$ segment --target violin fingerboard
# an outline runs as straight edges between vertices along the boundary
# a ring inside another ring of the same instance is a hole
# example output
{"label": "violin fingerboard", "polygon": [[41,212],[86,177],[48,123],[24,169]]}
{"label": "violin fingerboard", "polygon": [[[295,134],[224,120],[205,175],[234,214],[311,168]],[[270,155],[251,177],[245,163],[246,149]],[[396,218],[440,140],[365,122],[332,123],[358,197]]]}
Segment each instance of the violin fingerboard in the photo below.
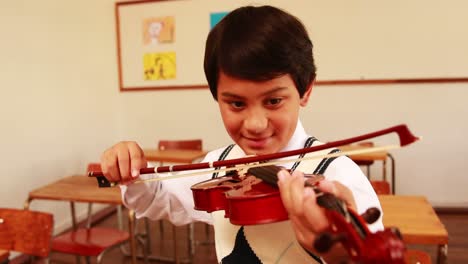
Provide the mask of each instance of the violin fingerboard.
{"label": "violin fingerboard", "polygon": [[337,212],[342,215],[345,215],[346,213],[344,205],[344,202],[337,198],[337,197],[330,193],[324,193],[319,191],[317,194],[317,203],[322,207],[327,209],[336,211]]}
{"label": "violin fingerboard", "polygon": [[268,165],[270,166],[255,167],[248,169],[248,173],[256,177],[261,179],[268,184],[272,186],[277,186],[277,180],[278,182],[277,173],[283,168],[273,165]]}
{"label": "violin fingerboard", "polygon": [[344,202],[332,194],[330,193],[321,193],[317,195],[317,203],[322,207],[326,209],[335,211],[344,217],[355,229],[357,234],[363,239],[366,235],[365,229],[357,219],[355,219],[354,215],[349,212]]}

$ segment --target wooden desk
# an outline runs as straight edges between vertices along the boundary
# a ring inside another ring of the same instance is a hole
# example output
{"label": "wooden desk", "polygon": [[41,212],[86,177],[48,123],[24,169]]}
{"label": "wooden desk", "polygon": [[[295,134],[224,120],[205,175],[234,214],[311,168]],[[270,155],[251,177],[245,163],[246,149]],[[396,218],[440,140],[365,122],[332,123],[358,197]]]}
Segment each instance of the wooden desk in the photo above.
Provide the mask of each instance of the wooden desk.
{"label": "wooden desk", "polygon": [[207,151],[201,150],[176,150],[171,149],[167,150],[149,149],[144,149],[144,155],[148,161],[164,162],[175,163],[191,163],[197,159],[202,158],[206,155]]}
{"label": "wooden desk", "polygon": [[380,195],[379,199],[381,203],[383,211],[383,222],[385,227],[397,227],[402,234],[405,242],[409,244],[430,244],[438,246],[438,252],[437,263],[446,263],[447,258],[448,240],[448,233],[429,202],[424,196],[406,196],[384,195]]}
{"label": "wooden desk", "polygon": [[[122,204],[120,188],[99,188],[95,178],[91,178],[83,175],[76,175],[63,178],[57,181],[34,190],[30,192],[27,200],[24,205],[25,209],[28,209],[31,201],[39,199],[42,200],[69,201],[70,203],[72,216],[73,226],[76,226],[76,221],[74,205],[75,202],[96,203],[101,203],[118,205]],[[132,210],[129,210],[129,217],[128,228],[130,235],[130,246],[132,258],[132,263],[136,264],[136,252],[134,230],[134,214]]]}
{"label": "wooden desk", "polygon": [[0,263],[7,263],[6,261],[8,260],[9,256],[9,251],[1,249],[0,250]]}

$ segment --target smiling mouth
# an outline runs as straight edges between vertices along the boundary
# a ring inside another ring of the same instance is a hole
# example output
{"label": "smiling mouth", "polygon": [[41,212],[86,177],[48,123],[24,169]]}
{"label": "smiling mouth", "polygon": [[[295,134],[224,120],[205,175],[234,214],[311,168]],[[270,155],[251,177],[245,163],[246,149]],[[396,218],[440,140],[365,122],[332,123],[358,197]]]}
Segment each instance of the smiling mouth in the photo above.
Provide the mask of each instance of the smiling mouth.
{"label": "smiling mouth", "polygon": [[260,149],[265,148],[268,142],[269,138],[267,137],[265,138],[245,138],[247,142],[247,145],[251,148],[256,149]]}

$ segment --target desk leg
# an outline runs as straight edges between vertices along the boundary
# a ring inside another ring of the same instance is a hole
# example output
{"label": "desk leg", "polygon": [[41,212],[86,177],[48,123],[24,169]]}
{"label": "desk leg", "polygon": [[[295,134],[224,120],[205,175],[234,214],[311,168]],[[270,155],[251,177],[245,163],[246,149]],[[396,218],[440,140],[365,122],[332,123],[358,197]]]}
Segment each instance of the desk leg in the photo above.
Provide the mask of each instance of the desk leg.
{"label": "desk leg", "polygon": [[24,206],[22,207],[26,210],[29,210],[30,204],[31,203],[32,199],[28,197],[28,199],[24,202]]}
{"label": "desk leg", "polygon": [[382,163],[382,177],[384,181],[387,181],[387,169],[386,171],[387,166],[387,162],[386,161],[388,160],[384,159]]}
{"label": "desk leg", "polygon": [[[73,230],[76,230],[77,228],[76,218],[75,203],[72,201],[70,201],[70,209],[72,221],[72,226]],[[81,257],[77,255],[75,256],[76,262],[76,263],[81,264]]]}
{"label": "desk leg", "polygon": [[[130,246],[130,253],[126,247],[121,247],[121,250],[124,255],[132,257],[132,264],[135,264],[137,259],[143,259],[147,263],[149,261],[153,261],[169,263],[192,263],[190,256],[186,259],[181,259],[178,255],[177,246],[177,242],[175,238],[174,241],[174,258],[170,257],[159,256],[151,255],[147,255],[148,252],[145,249],[147,241],[145,241],[150,234],[138,234],[136,227],[136,223],[134,213],[133,211],[129,210],[129,218],[130,242],[129,240]],[[137,254],[136,247],[136,241],[141,242],[143,249],[144,247],[143,254]],[[174,237],[176,237],[177,230],[175,230]],[[177,226],[170,225],[175,229]],[[131,223],[130,224],[130,219],[133,219]]]}
{"label": "desk leg", "polygon": [[70,204],[70,209],[71,213],[72,223],[73,230],[76,230],[77,227],[76,218],[75,203],[71,201]]}
{"label": "desk leg", "polygon": [[395,177],[395,160],[391,154],[389,153],[387,153],[387,157],[390,159],[391,163],[391,182],[392,194],[395,195]]}
{"label": "desk leg", "polygon": [[174,252],[173,250],[174,254],[174,260],[176,264],[177,264],[181,263],[179,261],[177,247],[177,227],[173,224],[172,223],[173,235],[173,242]]}
{"label": "desk leg", "polygon": [[440,245],[438,246],[437,263],[440,264],[447,264],[448,246],[447,244],[443,244],[445,245]]}
{"label": "desk leg", "polygon": [[129,240],[130,248],[130,252],[132,260],[132,264],[136,264],[137,262],[137,256],[135,240],[135,225],[134,218],[135,220],[134,211],[132,210],[128,210],[128,222],[129,236],[130,236]]}
{"label": "desk leg", "polygon": [[193,257],[195,253],[195,237],[194,235],[195,223],[191,223],[188,225],[189,231],[189,235],[188,233],[189,238],[188,245],[188,255],[190,260],[193,260]]}

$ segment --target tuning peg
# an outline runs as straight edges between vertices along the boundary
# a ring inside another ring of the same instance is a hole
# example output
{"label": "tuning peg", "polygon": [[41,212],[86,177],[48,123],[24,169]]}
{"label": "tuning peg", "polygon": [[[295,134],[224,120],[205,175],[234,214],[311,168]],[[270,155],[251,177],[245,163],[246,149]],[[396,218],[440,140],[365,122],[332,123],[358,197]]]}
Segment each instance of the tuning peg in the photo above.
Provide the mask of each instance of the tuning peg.
{"label": "tuning peg", "polygon": [[365,221],[366,223],[371,224],[377,221],[379,218],[381,214],[380,210],[378,208],[374,207],[367,209],[361,216]]}
{"label": "tuning peg", "polygon": [[314,242],[314,247],[318,252],[322,253],[326,252],[337,242],[338,242],[342,241],[345,237],[344,235],[340,234],[331,234],[326,232],[319,235]]}

